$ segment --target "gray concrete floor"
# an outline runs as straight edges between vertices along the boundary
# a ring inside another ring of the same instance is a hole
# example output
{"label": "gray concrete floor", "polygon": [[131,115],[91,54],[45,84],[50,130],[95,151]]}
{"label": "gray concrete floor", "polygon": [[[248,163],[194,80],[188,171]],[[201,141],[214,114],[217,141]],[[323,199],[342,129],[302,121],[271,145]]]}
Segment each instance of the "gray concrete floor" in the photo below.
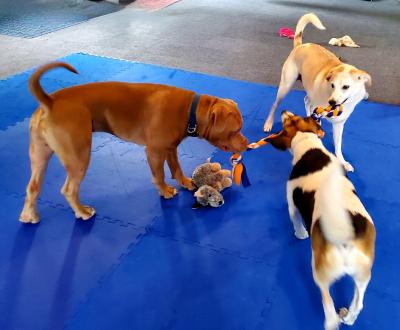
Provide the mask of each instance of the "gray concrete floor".
{"label": "gray concrete floor", "polygon": [[136,9],[131,5],[121,11],[93,19],[87,22],[32,39],[24,39],[0,35],[0,77],[5,77],[74,52],[83,52],[174,67],[274,85],[278,85],[282,64],[292,48],[292,41],[277,37],[276,32],[280,26],[294,26],[301,15],[310,11],[315,12],[326,26],[328,31],[319,31],[310,26],[306,29],[304,41],[317,42],[326,46],[330,38],[349,34],[362,48],[357,49],[329,47],[337,54],[350,63],[369,72],[374,80],[369,99],[381,102],[400,104],[400,3],[396,0],[384,0],[371,2],[358,0],[298,0],[183,0],[158,12],[147,12]]}

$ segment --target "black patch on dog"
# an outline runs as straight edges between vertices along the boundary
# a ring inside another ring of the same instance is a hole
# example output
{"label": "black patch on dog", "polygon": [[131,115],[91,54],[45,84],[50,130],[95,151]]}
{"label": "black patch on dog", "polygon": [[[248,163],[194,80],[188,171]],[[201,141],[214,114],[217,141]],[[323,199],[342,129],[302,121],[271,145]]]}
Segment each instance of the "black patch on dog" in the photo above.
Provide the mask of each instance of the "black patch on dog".
{"label": "black patch on dog", "polygon": [[299,211],[303,219],[307,231],[310,235],[310,231],[312,222],[312,218],[314,207],[315,200],[314,195],[315,197],[315,191],[305,192],[300,188],[295,188],[293,192],[293,200],[295,205]]}
{"label": "black patch on dog", "polygon": [[353,194],[357,196],[358,198],[358,195],[355,189],[352,189]]}
{"label": "black patch on dog", "polygon": [[307,151],[293,167],[289,180],[295,179],[318,171],[322,169],[328,165],[331,161],[328,155],[323,152],[323,151],[319,149],[314,148]]}
{"label": "black patch on dog", "polygon": [[358,213],[353,214],[350,212],[349,211],[349,215],[351,219],[354,230],[355,236],[355,238],[358,238],[364,236],[366,232],[367,228],[367,223],[369,220],[365,217],[362,215]]}

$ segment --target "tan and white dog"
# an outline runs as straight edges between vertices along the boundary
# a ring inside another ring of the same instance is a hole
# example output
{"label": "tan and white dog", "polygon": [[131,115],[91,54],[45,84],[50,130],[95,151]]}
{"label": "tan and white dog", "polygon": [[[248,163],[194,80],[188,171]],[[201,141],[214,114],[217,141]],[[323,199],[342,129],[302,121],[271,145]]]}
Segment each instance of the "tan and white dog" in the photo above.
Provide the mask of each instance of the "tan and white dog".
{"label": "tan and white dog", "polygon": [[309,117],[315,108],[319,106],[323,107],[340,105],[343,104],[343,112],[340,116],[327,119],[333,124],[333,135],[336,155],[347,171],[354,171],[352,165],[345,160],[342,153],[342,137],[344,125],[358,103],[363,99],[368,97],[365,87],[365,84],[371,85],[371,78],[369,74],[349,64],[342,63],[336,55],[319,45],[311,43],[302,44],[302,39],[303,31],[307,24],[311,23],[322,31],[326,29],[315,14],[310,13],[301,17],[296,27],[294,42],[294,48],[289,55],[282,68],[281,79],[276,99],[272,106],[269,114],[264,126],[264,131],[271,131],[273,124],[274,114],[281,101],[289,91],[297,79],[301,77],[304,88],[307,94],[304,100],[307,114]]}
{"label": "tan and white dog", "polygon": [[[353,324],[363,307],[363,300],[365,291],[371,276],[371,268],[374,260],[375,230],[372,220],[356,193],[353,184],[347,179],[340,163],[335,156],[327,151],[318,137],[321,128],[318,123],[309,117],[304,119],[284,110],[282,114],[283,130],[277,135],[269,139],[272,145],[281,150],[290,149],[293,156],[293,166],[290,177],[287,183],[287,199],[290,218],[293,224],[295,236],[300,239],[306,239],[310,234],[312,243],[312,266],[314,280],[321,292],[323,307],[325,315],[325,330],[337,329],[341,322],[349,325]],[[354,297],[348,310],[342,307],[337,315],[329,290],[332,283],[346,273],[354,279],[355,285]]]}

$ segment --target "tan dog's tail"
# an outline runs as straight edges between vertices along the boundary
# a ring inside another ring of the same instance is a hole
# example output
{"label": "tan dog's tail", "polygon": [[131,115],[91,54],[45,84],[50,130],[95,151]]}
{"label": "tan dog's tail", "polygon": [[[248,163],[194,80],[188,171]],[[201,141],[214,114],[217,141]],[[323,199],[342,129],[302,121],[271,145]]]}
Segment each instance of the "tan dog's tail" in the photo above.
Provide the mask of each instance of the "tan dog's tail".
{"label": "tan dog's tail", "polygon": [[325,30],[326,29],[316,15],[312,13],[308,13],[308,14],[303,15],[299,20],[297,24],[294,39],[294,48],[302,44],[302,38],[303,32],[306,26],[310,23],[311,23],[316,27],[321,30]]}
{"label": "tan dog's tail", "polygon": [[43,74],[50,70],[58,67],[62,67],[74,73],[78,73],[73,67],[66,63],[62,62],[54,62],[42,66],[35,71],[32,75],[29,80],[29,87],[31,92],[47,112],[51,107],[53,102],[52,97],[45,92],[40,84],[40,79]]}

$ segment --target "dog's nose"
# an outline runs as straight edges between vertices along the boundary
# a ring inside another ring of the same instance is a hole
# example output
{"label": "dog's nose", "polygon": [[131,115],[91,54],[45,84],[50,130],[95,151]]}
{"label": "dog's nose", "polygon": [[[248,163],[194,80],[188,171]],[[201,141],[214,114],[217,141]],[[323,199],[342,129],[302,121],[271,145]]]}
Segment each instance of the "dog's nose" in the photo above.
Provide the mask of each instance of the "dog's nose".
{"label": "dog's nose", "polygon": [[218,204],[219,206],[223,205],[223,201],[219,201]]}
{"label": "dog's nose", "polygon": [[332,106],[336,105],[336,101],[332,99],[327,102]]}

